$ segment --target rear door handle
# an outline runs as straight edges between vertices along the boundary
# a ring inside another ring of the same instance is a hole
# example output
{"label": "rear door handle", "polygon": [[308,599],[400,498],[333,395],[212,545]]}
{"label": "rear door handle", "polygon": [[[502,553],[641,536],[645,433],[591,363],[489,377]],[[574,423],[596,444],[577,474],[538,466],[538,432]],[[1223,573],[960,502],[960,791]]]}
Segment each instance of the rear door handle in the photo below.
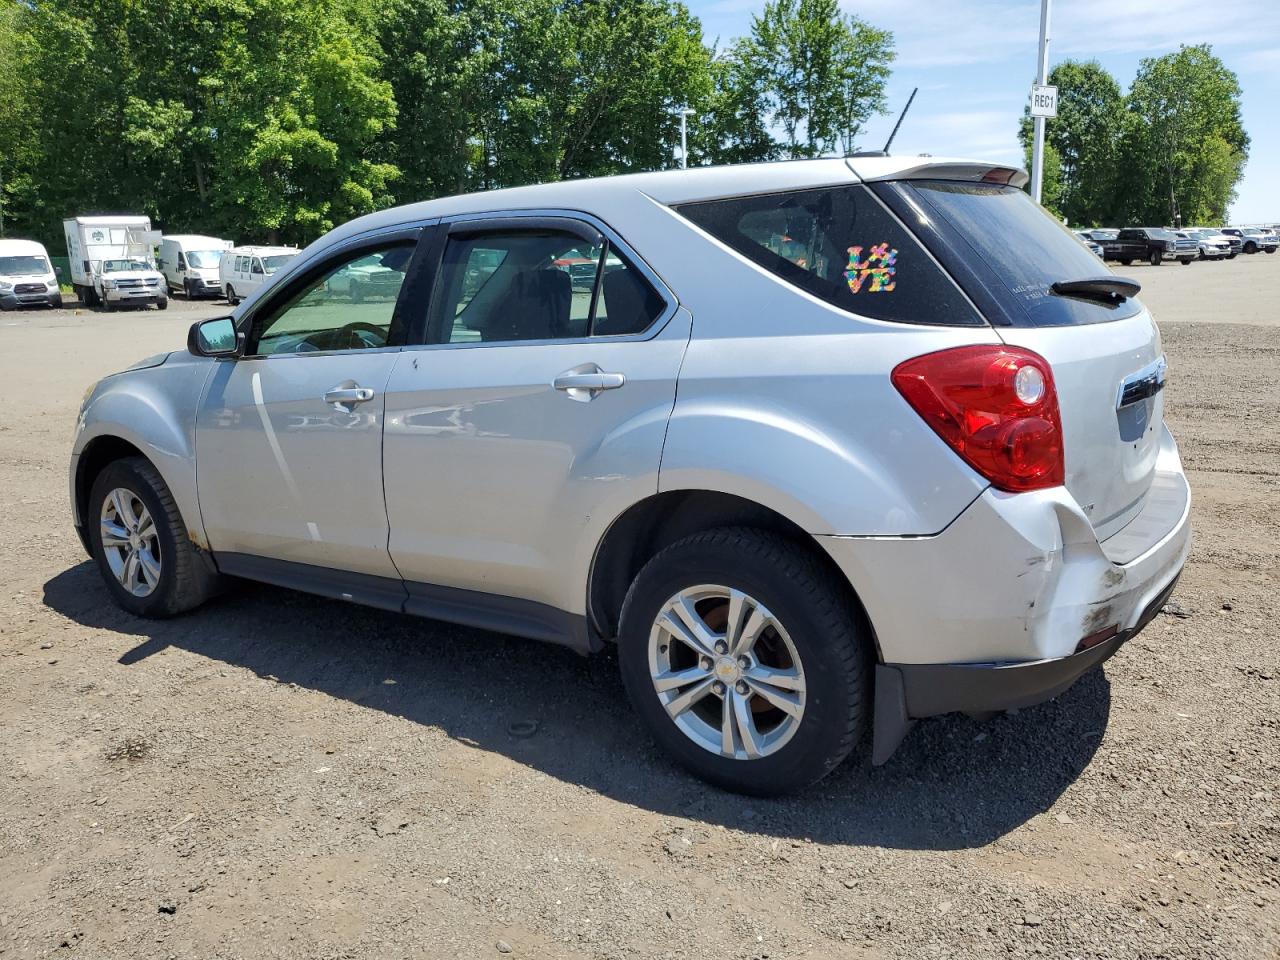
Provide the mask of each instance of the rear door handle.
{"label": "rear door handle", "polygon": [[565,392],[570,398],[585,402],[591,400],[602,391],[621,388],[626,382],[625,376],[620,373],[605,372],[597,368],[594,370],[565,372],[556,377],[553,382],[554,389]]}
{"label": "rear door handle", "polygon": [[376,394],[372,388],[358,387],[335,387],[324,394],[325,402],[341,406],[351,406],[372,400]]}

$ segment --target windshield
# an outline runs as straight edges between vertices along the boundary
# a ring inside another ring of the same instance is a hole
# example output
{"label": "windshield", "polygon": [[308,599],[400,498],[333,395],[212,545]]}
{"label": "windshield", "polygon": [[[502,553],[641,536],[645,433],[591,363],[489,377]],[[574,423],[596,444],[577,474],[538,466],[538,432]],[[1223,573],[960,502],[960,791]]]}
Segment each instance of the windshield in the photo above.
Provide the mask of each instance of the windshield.
{"label": "windshield", "polygon": [[222,256],[222,250],[210,250],[208,251],[186,251],[185,255],[189,266],[200,269],[210,269],[218,267]]}
{"label": "windshield", "polygon": [[1167,240],[1175,239],[1175,236],[1169,231],[1158,228],[1147,228],[1146,231],[1150,239]]}
{"label": "windshield", "polygon": [[31,255],[27,256],[10,256],[0,257],[0,275],[9,276],[15,276],[35,274],[47,274],[52,272],[51,268],[47,259],[38,255]]}
{"label": "windshield", "polygon": [[911,190],[957,234],[971,256],[965,256],[966,265],[977,273],[991,275],[1004,291],[997,296],[1013,324],[1030,326],[1059,326],[1101,322],[1131,316],[1142,308],[1132,297],[1118,305],[1052,294],[1050,288],[1055,282],[1107,277],[1108,272],[1095,255],[1077,241],[1073,234],[1019,189],[1010,186],[964,181],[908,181]]}
{"label": "windshield", "polygon": [[274,273],[277,269],[293,259],[296,254],[279,255],[265,256],[261,258],[263,263],[265,272],[269,275]]}
{"label": "windshield", "polygon": [[125,272],[139,270],[146,270],[150,269],[150,265],[146,260],[140,259],[115,259],[102,261],[102,273]]}

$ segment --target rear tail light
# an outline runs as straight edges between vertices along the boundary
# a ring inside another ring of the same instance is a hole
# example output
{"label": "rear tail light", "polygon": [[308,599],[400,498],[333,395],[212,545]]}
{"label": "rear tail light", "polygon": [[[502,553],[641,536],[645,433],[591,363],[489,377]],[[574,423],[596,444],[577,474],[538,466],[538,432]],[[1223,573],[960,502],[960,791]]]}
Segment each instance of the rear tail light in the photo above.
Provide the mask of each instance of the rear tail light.
{"label": "rear tail light", "polygon": [[1051,368],[1044,358],[1028,350],[1010,346],[976,345],[939,351],[902,362],[892,371],[892,382],[911,406],[956,453],[996,487],[1013,493],[1063,485],[1064,473],[1061,421]]}

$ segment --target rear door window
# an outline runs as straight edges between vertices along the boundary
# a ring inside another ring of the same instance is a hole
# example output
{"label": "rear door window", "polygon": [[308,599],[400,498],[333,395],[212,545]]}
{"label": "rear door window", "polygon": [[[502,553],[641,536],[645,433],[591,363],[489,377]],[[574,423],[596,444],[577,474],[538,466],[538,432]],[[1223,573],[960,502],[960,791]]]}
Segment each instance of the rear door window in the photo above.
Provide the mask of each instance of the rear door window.
{"label": "rear door window", "polygon": [[[1053,282],[1097,278],[1110,272],[1057,221],[1020,189],[1003,185],[963,181],[908,181],[906,187],[957,241],[956,248],[963,250],[966,263],[999,300],[1008,321],[1014,325],[1057,326],[1103,322],[1132,316],[1142,309],[1135,297],[1113,304],[1055,295],[1050,289]],[[1121,230],[1120,239],[1143,232]]]}
{"label": "rear door window", "polygon": [[676,208],[679,213],[742,255],[787,282],[845,311],[874,319],[918,324],[983,325],[984,320],[953,282],[910,232],[863,186],[847,186],[683,204]]}

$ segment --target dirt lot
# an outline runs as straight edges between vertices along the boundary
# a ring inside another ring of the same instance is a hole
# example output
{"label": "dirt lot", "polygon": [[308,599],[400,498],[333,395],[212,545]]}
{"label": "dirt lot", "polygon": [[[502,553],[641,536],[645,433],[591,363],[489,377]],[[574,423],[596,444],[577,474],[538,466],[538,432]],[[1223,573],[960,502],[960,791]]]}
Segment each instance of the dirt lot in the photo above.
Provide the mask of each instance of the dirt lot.
{"label": "dirt lot", "polygon": [[[1171,372],[1168,414],[1195,486],[1195,551],[1172,604],[1141,637],[1055,702],[983,724],[955,716],[921,724],[886,768],[854,761],[806,796],[752,802],[708,789],[671,768],[637,729],[610,657],[587,662],[559,649],[259,587],[241,588],[193,615],[161,624],[131,618],[113,607],[68,524],[65,467],[75,409],[89,382],[142,356],[183,345],[187,323],[220,307],[172,302],[168,312],[0,314],[0,566],[0,952],[0,957],[185,958],[672,958],[899,958],[954,957],[1275,958],[1280,956],[1280,564],[1280,255],[1216,264],[1130,268],[1163,325]],[[532,737],[508,732],[522,720],[537,723]]]}

